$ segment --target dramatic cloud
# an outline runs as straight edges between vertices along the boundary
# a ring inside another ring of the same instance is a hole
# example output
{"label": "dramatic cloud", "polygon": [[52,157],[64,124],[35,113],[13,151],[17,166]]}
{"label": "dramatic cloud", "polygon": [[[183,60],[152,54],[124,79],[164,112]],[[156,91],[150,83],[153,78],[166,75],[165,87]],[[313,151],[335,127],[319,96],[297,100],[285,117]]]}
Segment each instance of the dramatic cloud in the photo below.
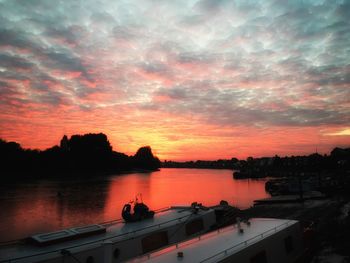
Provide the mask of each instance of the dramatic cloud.
{"label": "dramatic cloud", "polygon": [[110,137],[115,149],[131,153],[144,144],[150,144],[161,158],[182,159],[245,157],[251,155],[295,154],[312,152],[317,146],[323,153],[335,146],[349,146],[350,140],[348,132],[350,119],[350,2],[318,0],[297,1],[191,0],[167,1],[150,0],[130,1],[61,1],[54,4],[45,0],[0,0],[0,138],[19,141],[26,147],[44,148],[56,144],[63,134],[104,131]]}

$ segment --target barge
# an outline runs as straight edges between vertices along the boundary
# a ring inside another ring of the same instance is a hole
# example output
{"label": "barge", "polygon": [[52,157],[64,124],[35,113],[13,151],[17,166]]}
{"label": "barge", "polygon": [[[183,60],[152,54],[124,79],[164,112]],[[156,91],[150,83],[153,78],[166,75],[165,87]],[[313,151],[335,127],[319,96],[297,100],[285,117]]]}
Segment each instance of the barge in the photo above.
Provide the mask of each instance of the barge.
{"label": "barge", "polygon": [[130,223],[126,223],[122,220],[102,225],[93,225],[67,229],[55,232],[41,234],[32,236],[24,242],[8,245],[4,245],[0,247],[0,263],[28,263],[32,262],[53,263],[59,263],[63,262],[68,263],[84,262],[88,263],[99,262],[121,262],[161,248],[193,237],[211,230],[216,225],[216,217],[214,209],[197,206],[176,206],[164,209],[155,213],[154,217]]}
{"label": "barge", "polygon": [[238,222],[238,223],[197,237],[187,241],[181,242],[171,246],[128,261],[133,263],[146,262],[154,263],[165,262],[169,263],[176,262],[188,263],[197,262],[206,262],[210,263],[217,262],[261,263],[290,263],[299,262],[304,253],[303,238],[302,230],[299,222],[294,220],[289,220],[265,218],[254,218],[244,223]]}

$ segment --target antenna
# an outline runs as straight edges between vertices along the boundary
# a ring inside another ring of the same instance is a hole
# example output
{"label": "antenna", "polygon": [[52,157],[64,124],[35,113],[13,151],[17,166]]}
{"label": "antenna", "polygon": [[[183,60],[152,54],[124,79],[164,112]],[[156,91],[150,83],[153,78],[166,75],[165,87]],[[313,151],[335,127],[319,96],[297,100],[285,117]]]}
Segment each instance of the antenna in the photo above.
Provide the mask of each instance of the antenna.
{"label": "antenna", "polygon": [[137,195],[136,193],[135,199],[135,203],[139,203],[138,202],[140,198],[141,203],[143,203],[142,195],[143,194],[139,193]]}

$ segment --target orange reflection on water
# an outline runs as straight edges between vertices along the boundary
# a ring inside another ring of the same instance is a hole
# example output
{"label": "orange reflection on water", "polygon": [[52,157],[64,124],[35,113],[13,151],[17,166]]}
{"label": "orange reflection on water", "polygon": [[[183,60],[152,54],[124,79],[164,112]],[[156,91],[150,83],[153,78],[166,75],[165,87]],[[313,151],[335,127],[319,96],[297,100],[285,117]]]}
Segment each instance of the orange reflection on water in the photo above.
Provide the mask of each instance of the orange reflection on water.
{"label": "orange reflection on water", "polygon": [[252,205],[255,199],[269,197],[265,190],[265,180],[234,180],[230,170],[183,169],[162,169],[158,172],[148,173],[134,173],[108,177],[86,178],[87,177],[59,180],[39,180],[35,182],[23,183],[12,183],[0,185],[0,206],[3,212],[0,224],[0,241],[22,238],[41,232],[48,232],[71,227],[98,223],[121,218],[121,211],[124,204],[134,199],[137,194],[142,194],[143,201],[153,210],[174,205],[189,205],[193,202],[199,202],[206,206],[215,205],[224,200],[240,208],[246,208]]}
{"label": "orange reflection on water", "polygon": [[269,196],[266,192],[264,186],[266,180],[234,180],[232,176],[232,171],[227,170],[193,169],[162,169],[161,171],[148,174],[133,174],[126,177],[115,177],[111,183],[106,201],[105,212],[105,218],[112,219],[120,216],[120,212],[124,204],[133,199],[138,193],[142,194],[143,201],[152,209],[157,209],[174,205],[189,205],[193,202],[198,202],[208,206],[217,204],[222,200],[226,200],[232,205],[242,208],[246,208],[250,207],[255,199],[264,198]]}

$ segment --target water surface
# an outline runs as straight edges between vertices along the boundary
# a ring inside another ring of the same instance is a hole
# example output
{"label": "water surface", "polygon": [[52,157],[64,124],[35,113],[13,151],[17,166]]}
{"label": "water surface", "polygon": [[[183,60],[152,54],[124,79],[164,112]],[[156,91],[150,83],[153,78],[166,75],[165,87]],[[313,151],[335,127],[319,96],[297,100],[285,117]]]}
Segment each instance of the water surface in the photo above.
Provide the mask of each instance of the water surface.
{"label": "water surface", "polygon": [[124,204],[134,199],[135,195],[142,194],[143,201],[152,209],[156,209],[177,204],[189,204],[196,201],[208,206],[218,204],[222,199],[240,208],[247,208],[253,204],[253,200],[269,196],[264,187],[265,180],[235,180],[232,176],[232,171],[228,170],[196,169],[163,169],[159,172],[145,173],[134,173],[101,178],[89,179],[38,180],[29,182],[13,183],[5,182],[0,185],[0,204],[2,217],[0,223],[0,242],[25,237],[37,233],[57,230],[69,227],[102,222],[116,219],[121,217],[121,210]]}

